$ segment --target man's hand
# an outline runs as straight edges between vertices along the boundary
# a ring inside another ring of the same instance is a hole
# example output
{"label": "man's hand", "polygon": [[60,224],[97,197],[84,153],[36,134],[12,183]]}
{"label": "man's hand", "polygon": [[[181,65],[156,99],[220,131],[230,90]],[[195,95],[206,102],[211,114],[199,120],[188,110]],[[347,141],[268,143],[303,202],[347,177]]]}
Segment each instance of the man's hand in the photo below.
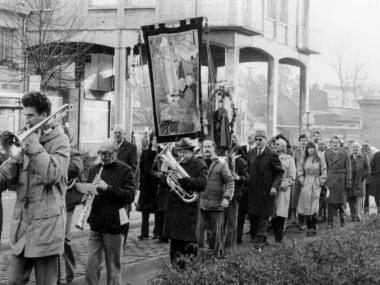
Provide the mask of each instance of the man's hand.
{"label": "man's hand", "polygon": [[107,190],[108,186],[107,182],[106,184],[104,180],[100,179],[95,179],[94,184],[97,189],[106,190]]}
{"label": "man's hand", "polygon": [[270,191],[270,196],[277,196],[277,189],[274,187],[272,187]]}
{"label": "man's hand", "polygon": [[41,135],[41,131],[39,130],[38,130],[32,133],[28,136],[21,142],[21,146],[24,150],[26,154],[32,154],[37,151],[37,149],[32,147],[40,144],[39,143]]}
{"label": "man's hand", "polygon": [[239,176],[235,173],[233,174],[233,178],[235,181],[239,181],[240,180],[240,176]]}
{"label": "man's hand", "polygon": [[228,208],[229,204],[229,200],[225,198],[224,197],[221,204],[222,208]]}

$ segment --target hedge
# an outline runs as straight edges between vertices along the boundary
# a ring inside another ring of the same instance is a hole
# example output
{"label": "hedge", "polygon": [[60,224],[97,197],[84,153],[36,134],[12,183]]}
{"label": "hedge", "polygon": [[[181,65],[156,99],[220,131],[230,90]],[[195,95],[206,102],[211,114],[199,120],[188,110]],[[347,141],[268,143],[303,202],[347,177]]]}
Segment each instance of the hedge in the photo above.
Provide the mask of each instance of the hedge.
{"label": "hedge", "polygon": [[189,259],[184,259],[186,266],[185,270],[178,269],[164,263],[160,267],[156,276],[151,280],[151,284],[157,285],[206,284],[297,284],[302,285],[309,284],[380,284],[380,216],[375,216],[353,226],[341,229],[329,230],[314,238],[288,238],[287,242],[281,246],[271,245],[260,253],[251,246],[239,249],[236,254],[224,259],[214,259],[211,253],[203,251],[196,257]]}

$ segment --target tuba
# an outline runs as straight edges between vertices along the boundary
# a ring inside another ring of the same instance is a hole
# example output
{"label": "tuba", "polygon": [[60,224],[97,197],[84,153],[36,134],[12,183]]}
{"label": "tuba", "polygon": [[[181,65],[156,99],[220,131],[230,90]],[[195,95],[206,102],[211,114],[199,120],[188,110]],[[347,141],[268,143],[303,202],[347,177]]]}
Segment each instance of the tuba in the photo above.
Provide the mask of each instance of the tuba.
{"label": "tuba", "polygon": [[157,155],[157,159],[161,159],[165,163],[168,165],[168,170],[167,183],[171,189],[183,202],[187,203],[191,203],[197,200],[199,195],[195,192],[191,193],[186,192],[180,185],[178,181],[180,178],[190,177],[187,172],[183,169],[177,161],[172,155],[170,148],[170,145],[168,145]]}
{"label": "tuba", "polygon": [[4,150],[6,151],[10,158],[20,161],[22,157],[22,153],[21,144],[26,138],[39,129],[46,130],[53,128],[59,124],[60,124],[62,119],[67,115],[70,110],[70,105],[66,104],[61,107],[55,112],[34,126],[28,129],[24,128],[18,131],[15,135],[10,132],[3,132],[1,136],[1,143]]}

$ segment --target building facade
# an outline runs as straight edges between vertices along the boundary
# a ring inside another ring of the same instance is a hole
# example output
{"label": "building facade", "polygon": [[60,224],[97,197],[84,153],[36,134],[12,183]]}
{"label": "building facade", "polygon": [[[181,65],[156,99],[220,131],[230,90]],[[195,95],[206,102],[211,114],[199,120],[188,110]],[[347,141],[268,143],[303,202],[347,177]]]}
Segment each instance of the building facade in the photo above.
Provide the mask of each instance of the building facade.
{"label": "building facade", "polygon": [[[92,149],[105,136],[109,135],[114,123],[125,123],[128,137],[132,130],[143,133],[151,122],[151,116],[138,113],[142,106],[148,106],[150,98],[149,79],[147,73],[146,60],[142,57],[136,57],[135,51],[138,47],[141,26],[164,22],[176,25],[179,19],[198,17],[204,17],[209,29],[209,34],[204,36],[204,42],[208,41],[218,81],[223,85],[234,88],[234,96],[240,112],[237,124],[238,136],[243,140],[258,127],[265,127],[270,135],[289,128],[301,130],[300,118],[307,111],[308,101],[308,76],[309,56],[314,53],[310,48],[309,37],[309,0],[80,0],[75,6],[77,22],[70,40],[74,43],[81,43],[91,45],[83,70],[80,84],[76,83],[74,87],[61,88],[51,93],[63,103],[68,102],[74,105],[68,124],[75,135],[75,141],[83,147]],[[279,73],[280,65],[290,65],[299,69],[299,93],[297,105],[298,125],[286,126],[278,118],[279,109],[278,98],[280,77]],[[248,67],[261,66],[263,75],[262,115],[255,114],[252,97],[257,90],[250,90],[238,80],[246,73]],[[207,86],[208,61],[203,61],[202,74],[204,82]],[[69,15],[73,6],[68,5],[63,13]],[[58,28],[54,32],[58,34],[63,30]]]}

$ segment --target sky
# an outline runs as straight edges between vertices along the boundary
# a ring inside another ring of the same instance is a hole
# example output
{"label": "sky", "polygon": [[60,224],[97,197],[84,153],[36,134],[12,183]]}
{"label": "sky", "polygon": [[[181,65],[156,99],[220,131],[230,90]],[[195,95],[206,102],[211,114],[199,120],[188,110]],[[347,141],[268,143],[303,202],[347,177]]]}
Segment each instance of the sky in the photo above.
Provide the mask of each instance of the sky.
{"label": "sky", "polygon": [[368,74],[368,83],[372,85],[376,85],[380,86],[380,70],[379,66],[380,60],[380,0],[310,0],[310,48],[317,51],[321,54],[311,56],[310,65],[310,83],[323,83],[338,84],[338,79],[332,66],[336,58],[337,52],[342,53],[348,64],[352,64],[356,61],[363,63]]}

